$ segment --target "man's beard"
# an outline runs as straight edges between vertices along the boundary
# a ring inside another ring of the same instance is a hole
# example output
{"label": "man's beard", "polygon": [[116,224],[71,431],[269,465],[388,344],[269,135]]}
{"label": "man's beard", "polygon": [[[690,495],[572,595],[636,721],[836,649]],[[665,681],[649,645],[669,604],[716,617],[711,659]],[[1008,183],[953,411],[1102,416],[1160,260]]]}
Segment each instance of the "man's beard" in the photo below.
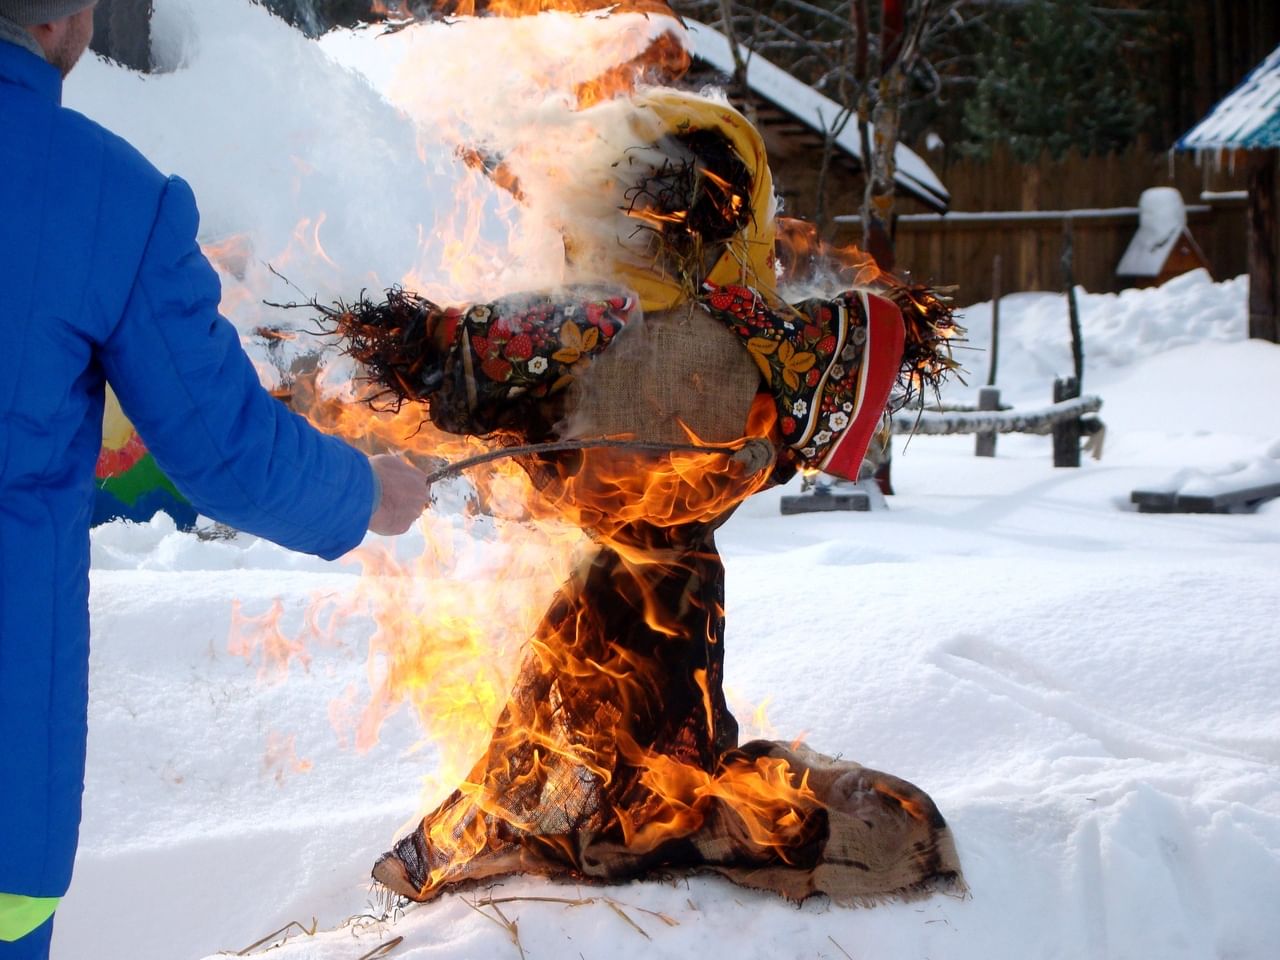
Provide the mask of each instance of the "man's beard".
{"label": "man's beard", "polygon": [[78,62],[92,38],[92,19],[76,16],[74,23],[83,22],[88,29],[70,30],[64,35],[62,43],[52,50],[46,51],[46,57],[49,63],[56,68],[65,79]]}

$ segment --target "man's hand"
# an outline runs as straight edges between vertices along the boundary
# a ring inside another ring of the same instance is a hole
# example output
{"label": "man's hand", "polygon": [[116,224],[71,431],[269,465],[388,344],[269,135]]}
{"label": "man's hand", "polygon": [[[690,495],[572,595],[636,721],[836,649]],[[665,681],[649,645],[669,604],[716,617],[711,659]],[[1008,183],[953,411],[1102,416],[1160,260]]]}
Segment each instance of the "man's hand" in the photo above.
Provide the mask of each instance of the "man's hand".
{"label": "man's hand", "polygon": [[394,455],[384,454],[371,457],[370,464],[381,487],[381,497],[367,527],[371,532],[383,535],[392,536],[404,533],[422,513],[429,501],[430,489],[424,473]]}

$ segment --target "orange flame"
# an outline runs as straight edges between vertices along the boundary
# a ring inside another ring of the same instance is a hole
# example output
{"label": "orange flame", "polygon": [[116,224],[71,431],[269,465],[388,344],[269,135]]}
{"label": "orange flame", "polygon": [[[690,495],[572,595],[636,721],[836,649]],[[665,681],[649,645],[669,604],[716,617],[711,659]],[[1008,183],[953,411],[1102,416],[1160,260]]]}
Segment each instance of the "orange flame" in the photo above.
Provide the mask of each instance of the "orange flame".
{"label": "orange flame", "polygon": [[637,853],[649,852],[672,836],[686,835],[698,829],[707,815],[708,801],[717,798],[736,813],[747,833],[758,846],[777,849],[784,855],[806,824],[804,813],[818,805],[817,798],[808,785],[806,773],[797,781],[787,762],[778,758],[755,758],[752,762],[728,765],[712,774],[669,757],[649,753],[644,757],[642,783],[661,799],[662,817],[638,825],[629,817],[622,818],[627,847]]}
{"label": "orange flame", "polygon": [[277,731],[270,731],[262,764],[264,773],[270,773],[277,784],[282,785],[287,775],[311,772],[314,765],[311,760],[297,757],[296,746],[296,735],[286,735]]}
{"label": "orange flame", "polygon": [[888,276],[878,266],[870,254],[853,244],[842,247],[832,246],[819,233],[816,225],[809,221],[779,216],[776,221],[775,251],[782,270],[780,281],[784,284],[802,284],[825,274],[842,288],[860,288],[873,289]]}
{"label": "orange flame", "polygon": [[296,659],[304,669],[309,669],[310,657],[303,642],[287,636],[280,629],[280,620],[283,614],[283,602],[277,598],[269,611],[257,617],[243,615],[239,600],[233,602],[228,652],[249,661],[258,660],[260,679],[281,682],[288,678],[291,663]]}
{"label": "orange flame", "polygon": [[672,85],[687,73],[692,63],[690,55],[678,38],[673,33],[663,33],[652,41],[642,53],[625,62],[613,67],[594,79],[577,86],[576,95],[579,106],[585,108],[601,101],[631,94],[640,84],[657,85]]}

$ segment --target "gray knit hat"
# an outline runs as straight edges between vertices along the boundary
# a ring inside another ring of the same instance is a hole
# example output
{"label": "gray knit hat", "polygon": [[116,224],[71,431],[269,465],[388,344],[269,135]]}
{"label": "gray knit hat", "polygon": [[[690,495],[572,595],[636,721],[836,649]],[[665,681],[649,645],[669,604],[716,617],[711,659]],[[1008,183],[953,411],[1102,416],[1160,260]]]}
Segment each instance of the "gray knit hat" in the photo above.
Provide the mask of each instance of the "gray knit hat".
{"label": "gray knit hat", "polygon": [[92,5],[96,0],[0,0],[0,17],[5,17],[22,27],[52,22],[73,14]]}

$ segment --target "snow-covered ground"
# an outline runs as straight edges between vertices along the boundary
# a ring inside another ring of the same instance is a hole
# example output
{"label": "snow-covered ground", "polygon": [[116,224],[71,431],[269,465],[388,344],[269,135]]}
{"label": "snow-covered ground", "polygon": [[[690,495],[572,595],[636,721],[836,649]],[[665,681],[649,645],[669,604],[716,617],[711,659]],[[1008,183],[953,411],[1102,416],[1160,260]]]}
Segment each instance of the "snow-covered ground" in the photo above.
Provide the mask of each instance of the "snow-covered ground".
{"label": "snow-covered ground", "polygon": [[[1246,515],[1139,515],[1127,503],[1132,489],[1162,484],[1180,470],[1271,469],[1280,457],[1280,347],[1244,340],[1246,281],[1215,284],[1198,272],[1155,290],[1083,297],[1087,392],[1101,394],[1107,431],[1102,460],[1055,471],[1048,438],[1001,436],[997,459],[973,458],[971,438],[919,438],[898,446],[889,510],[867,514],[779,515],[780,489],[749,500],[719,536],[728,569],[727,683],[740,704],[768,704],[770,731],[911,779],[934,797],[953,828],[972,894],[853,910],[815,899],[799,907],[707,877],[588,889],[523,878],[379,919],[367,869],[425,802],[423,782],[448,756],[403,708],[383,723],[377,744],[357,750],[357,724],[369,698],[367,618],[326,619],[304,630],[316,598],[336,600],[361,587],[360,564],[301,558],[250,538],[204,543],[165,524],[105,526],[93,534],[90,753],[80,859],[54,935],[54,959],[185,960],[239,950],[295,920],[279,960],[355,960],[389,942],[391,958],[689,957],[1124,958],[1270,960],[1280,944],[1280,668],[1280,501]],[[335,297],[421,267],[411,236],[443,206],[430,184],[461,176],[450,157],[419,160],[413,125],[358,78],[244,1],[157,0],[182,69],[143,81],[96,62],[73,75],[66,100],[128,134],[195,183],[218,235],[246,233],[258,258],[288,246],[295,222],[327,212],[324,261],[310,246],[292,261],[307,287]],[[1042,405],[1070,361],[1063,298],[1022,293],[1001,304],[1000,381],[1007,402]],[[495,572],[514,547],[489,549],[486,530],[463,572],[497,598],[522,587]],[[225,276],[243,324],[260,311],[262,273],[251,263],[243,281]],[[422,573],[414,591],[444,603],[460,596],[447,563]],[[990,305],[964,311],[974,347],[988,343]],[[403,557],[423,548],[420,531],[394,545]],[[279,632],[248,627],[279,607]],[[967,364],[981,382],[987,357],[975,352]],[[385,166],[362,167],[374,143]],[[280,161],[296,147],[304,165]]]}

